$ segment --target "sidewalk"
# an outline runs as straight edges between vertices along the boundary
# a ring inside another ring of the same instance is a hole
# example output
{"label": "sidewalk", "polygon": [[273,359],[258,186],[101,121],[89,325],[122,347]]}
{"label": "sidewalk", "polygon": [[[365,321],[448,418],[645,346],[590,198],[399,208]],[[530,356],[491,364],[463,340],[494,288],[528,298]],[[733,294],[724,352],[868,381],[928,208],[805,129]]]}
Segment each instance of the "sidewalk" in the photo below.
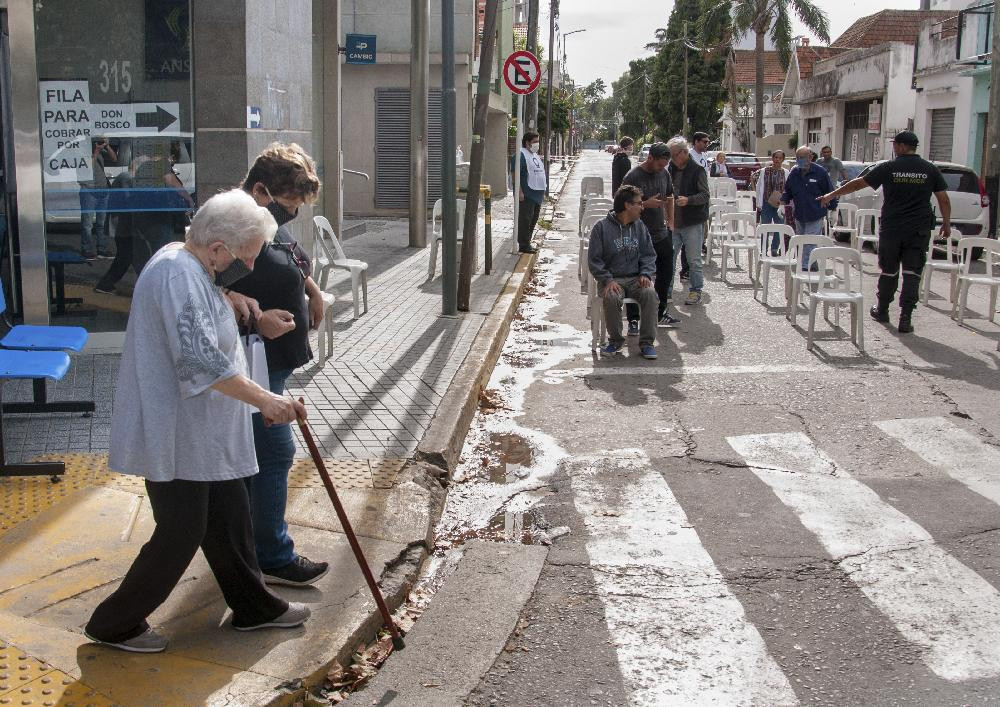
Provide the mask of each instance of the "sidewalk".
{"label": "sidewalk", "polygon": [[[68,379],[49,387],[49,399],[91,399],[97,403],[95,415],[7,416],[5,428],[8,461],[55,457],[67,461],[67,474],[56,484],[45,478],[0,478],[0,573],[6,579],[0,601],[0,704],[140,704],[286,704],[297,689],[320,682],[331,660],[347,661],[359,642],[369,639],[381,621],[302,441],[291,476],[287,518],[299,549],[308,556],[330,561],[333,570],[311,589],[277,588],[287,599],[309,603],[313,618],[300,629],[237,633],[228,626],[227,610],[200,552],[168,602],[153,614],[150,623],[172,640],[166,654],[129,655],[86,642],[81,630],[94,606],[112,591],[153,528],[141,480],[108,472],[106,462],[118,353],[88,352],[76,356]],[[483,275],[482,222],[480,228],[479,273],[473,280],[470,312],[453,319],[440,317],[440,264],[434,281],[426,282],[429,249],[408,249],[406,221],[379,221],[344,243],[349,256],[369,262],[369,311],[354,322],[348,273],[330,285],[338,300],[333,355],[322,365],[305,366],[289,382],[289,393],[306,398],[311,425],[369,561],[391,607],[400,605],[419,566],[444,499],[437,468],[411,460],[465,359],[494,343],[479,335],[486,320],[505,314],[494,310],[499,298],[534,260],[510,254],[510,199],[493,203],[493,275]],[[12,384],[4,387],[4,400],[30,399],[30,385]]]}

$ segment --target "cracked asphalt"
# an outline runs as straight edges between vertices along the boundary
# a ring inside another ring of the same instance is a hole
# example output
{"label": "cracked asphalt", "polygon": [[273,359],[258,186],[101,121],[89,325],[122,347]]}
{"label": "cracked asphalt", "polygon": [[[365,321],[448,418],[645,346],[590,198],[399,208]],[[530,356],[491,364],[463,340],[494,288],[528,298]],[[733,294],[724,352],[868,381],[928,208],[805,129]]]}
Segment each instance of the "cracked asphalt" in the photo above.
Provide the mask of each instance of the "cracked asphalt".
{"label": "cracked asphalt", "polygon": [[[931,544],[995,588],[1000,587],[1000,505],[977,492],[952,468],[931,463],[875,425],[879,421],[939,418],[983,442],[987,453],[999,451],[997,327],[985,320],[985,294],[972,291],[969,327],[960,328],[948,316],[948,303],[938,297],[916,311],[914,335],[899,336],[894,328],[865,320],[866,355],[858,353],[847,335],[819,319],[816,353],[806,352],[803,311],[794,330],[784,315],[784,297],[774,280],[768,307],[756,300],[744,266],[723,284],[716,265],[707,267],[704,305],[674,307],[682,321],[678,330],[658,330],[658,361],[644,361],[630,339],[628,356],[601,360],[567,330],[590,331],[576,273],[576,229],[580,179],[587,175],[610,176],[610,155],[585,151],[556,208],[556,240],[546,241],[542,260],[573,256],[549,290],[531,296],[550,299],[543,317],[526,320],[542,332],[521,353],[527,361],[551,351],[563,351],[546,370],[537,370],[514,414],[517,424],[550,440],[561,450],[555,469],[533,483],[530,464],[523,482],[537,501],[531,512],[541,528],[568,527],[570,532],[555,541],[531,598],[504,650],[466,702],[473,705],[632,704],[996,704],[1000,698],[1000,670],[974,668],[968,678],[951,680],[932,656],[949,638],[935,629],[933,616],[906,628],[890,608],[916,606],[948,568],[927,565],[920,548]],[[816,513],[779,495],[781,476],[806,477],[821,494],[860,493],[879,509],[871,522],[865,510],[815,522]],[[730,442],[735,438],[759,439],[778,433],[795,434],[830,467],[748,461]],[[887,595],[880,572],[894,564],[912,580],[912,592]],[[915,540],[894,541],[886,528],[897,516],[900,527],[922,529]],[[856,551],[835,554],[831,538],[872,538]],[[959,616],[969,625],[1000,638],[1000,625],[976,626],[988,613]],[[726,678],[756,646],[747,680]],[[874,285],[874,255],[866,252],[864,286],[870,299]],[[978,469],[988,484],[1000,467]],[[935,279],[934,292],[948,289]]]}

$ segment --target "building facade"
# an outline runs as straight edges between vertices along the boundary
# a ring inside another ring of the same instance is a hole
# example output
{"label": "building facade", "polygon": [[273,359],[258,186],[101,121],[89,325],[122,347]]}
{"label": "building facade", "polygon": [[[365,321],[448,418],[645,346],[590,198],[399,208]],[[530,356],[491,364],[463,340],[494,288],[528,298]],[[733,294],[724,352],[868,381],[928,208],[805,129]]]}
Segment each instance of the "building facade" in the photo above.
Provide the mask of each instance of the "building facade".
{"label": "building facade", "polygon": [[[248,0],[0,0],[0,160],[3,188],[1,274],[9,307],[28,322],[78,324],[94,332],[124,330],[136,275],[134,267],[109,291],[94,291],[111,261],[98,258],[116,249],[112,237],[125,217],[144,222],[137,245],[147,249],[183,237],[185,213],[217,191],[240,184],[252,159],[272,141],[298,142],[315,158],[325,186],[316,210],[331,217],[344,212],[405,214],[409,180],[408,111],[410,15],[399,3],[292,0],[279,3]],[[476,55],[476,0],[457,0],[455,26],[458,142],[469,154]],[[485,179],[500,196],[506,193],[506,139],[510,100],[494,66]],[[428,185],[440,191],[440,3],[428,26],[431,61]],[[498,63],[512,47],[512,10],[506,9],[499,24]],[[311,244],[311,214],[308,209],[290,225],[299,242]],[[346,64],[346,50],[374,60],[368,65]],[[338,186],[341,166],[368,175],[346,174],[342,193]],[[371,35],[357,39],[348,47],[347,34]],[[381,201],[390,190],[395,201]]]}

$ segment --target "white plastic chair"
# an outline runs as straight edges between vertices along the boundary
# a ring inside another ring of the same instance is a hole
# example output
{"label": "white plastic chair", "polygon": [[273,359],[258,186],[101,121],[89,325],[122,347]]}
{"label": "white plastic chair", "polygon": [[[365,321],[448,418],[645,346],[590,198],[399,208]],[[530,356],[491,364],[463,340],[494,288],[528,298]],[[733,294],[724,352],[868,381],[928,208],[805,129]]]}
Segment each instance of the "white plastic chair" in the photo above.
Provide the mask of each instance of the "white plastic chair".
{"label": "white plastic chair", "polygon": [[581,194],[597,194],[604,195],[604,185],[603,178],[598,176],[584,176],[581,181]]}
{"label": "white plastic chair", "polygon": [[314,216],[314,224],[316,228],[316,239],[326,259],[326,263],[320,267],[318,281],[321,289],[326,290],[329,273],[332,268],[342,269],[350,272],[354,309],[354,319],[359,318],[359,288],[362,296],[364,313],[368,313],[367,288],[367,274],[368,264],[360,260],[347,258],[337,236],[326,218],[322,216]]}
{"label": "white plastic chair", "polygon": [[950,274],[950,284],[948,296],[948,301],[954,304],[956,297],[958,278],[961,268],[961,263],[957,261],[952,240],[950,236],[946,239],[945,248],[945,260],[934,260],[933,256],[935,244],[932,238],[929,243],[925,266],[922,272],[921,301],[926,305],[929,300],[932,274],[936,269]]}
{"label": "white plastic chair", "polygon": [[581,224],[579,240],[578,263],[578,278],[581,284],[581,292],[587,293],[586,277],[589,272],[587,262],[587,254],[589,243],[590,233],[594,225],[605,217],[605,213],[600,214],[591,214],[584,218]]}
{"label": "white plastic chair", "polygon": [[754,192],[739,192],[736,201],[736,210],[740,212],[755,212],[754,203]]}
{"label": "white plastic chair", "polygon": [[[790,226],[783,224],[759,224],[756,228],[756,239],[758,246],[754,295],[759,287],[763,288],[762,299],[762,304],[767,305],[770,273],[772,268],[778,268],[783,270],[785,283],[786,297],[788,297],[789,275],[791,268],[786,243],[794,237],[794,229]],[[771,242],[776,233],[778,237],[778,256],[771,255]]]}
{"label": "white plastic chair", "polygon": [[733,211],[732,205],[720,202],[711,204],[709,208],[709,219],[707,224],[706,239],[706,264],[711,264],[713,259],[716,244],[716,240],[724,240],[728,227],[724,219],[725,215]]}
{"label": "white plastic chair", "polygon": [[856,227],[851,235],[851,247],[856,249],[860,254],[863,250],[864,242],[872,243],[877,254],[878,249],[879,237],[878,233],[880,217],[879,212],[873,209],[858,209],[855,213],[855,221]]}
{"label": "white plastic chair", "polygon": [[751,212],[732,212],[725,215],[726,231],[721,241],[721,279],[725,282],[728,268],[728,256],[732,252],[735,267],[739,267],[738,251],[746,251],[748,259],[748,272],[752,280],[755,256],[757,245],[754,235],[754,231],[756,224],[756,215]]}
{"label": "white plastic chair", "polygon": [[[963,322],[964,315],[967,304],[968,289],[972,285],[984,285],[990,287],[989,310],[988,318],[990,322],[994,322],[998,291],[1000,287],[1000,277],[995,275],[995,268],[1000,266],[1000,242],[989,238],[981,237],[968,237],[960,239],[958,245],[960,256],[961,269],[958,276],[958,296],[953,306],[952,318],[956,317],[960,326]],[[984,274],[975,274],[971,273],[972,253],[973,248],[982,248],[983,258],[986,267]]]}
{"label": "white plastic chair", "polygon": [[[596,281],[592,276],[588,276],[588,316],[591,321],[592,343],[592,350],[596,350],[605,343],[606,333],[606,323],[604,318],[603,301]],[[624,297],[623,302],[623,313],[629,304],[638,305],[638,301],[632,298]]]}
{"label": "white plastic chair", "polygon": [[717,202],[722,202],[735,205],[738,197],[737,183],[734,179],[726,177],[718,177],[716,185],[716,193],[715,198]]}
{"label": "white plastic chair", "polygon": [[[437,199],[434,204],[432,210],[432,235],[428,269],[428,282],[435,277],[439,245],[442,241],[443,221],[443,199]],[[463,243],[464,224],[466,201],[460,198],[456,200],[456,235],[458,244]],[[478,269],[478,263],[474,266]]]}
{"label": "white plastic chair", "polygon": [[604,197],[595,197],[586,200],[582,206],[579,213],[579,222],[582,223],[583,218],[589,213],[599,212],[605,214],[609,210],[613,208],[613,200],[602,198]]}
{"label": "white plastic chair", "polygon": [[816,264],[818,273],[833,273],[831,277],[821,278],[815,291],[809,293],[809,321],[807,333],[807,349],[812,351],[817,307],[822,302],[824,306],[824,317],[829,321],[828,310],[831,305],[835,307],[835,326],[839,327],[839,309],[842,304],[849,304],[851,311],[851,339],[860,352],[864,353],[863,320],[862,265],[861,254],[855,249],[842,246],[816,247],[810,254],[809,265]]}
{"label": "white plastic chair", "polygon": [[839,203],[834,214],[834,222],[831,224],[827,221],[829,228],[829,234],[836,242],[838,234],[847,234],[849,242],[853,242],[855,237],[857,226],[856,215],[858,208],[857,204],[847,203]]}
{"label": "white plastic chair", "polygon": [[787,298],[786,318],[790,320],[793,327],[795,326],[800,295],[803,286],[812,289],[818,286],[823,280],[834,276],[821,271],[810,271],[808,267],[803,268],[803,254],[806,247],[827,247],[836,245],[832,238],[819,235],[795,235],[790,239],[787,249],[788,258],[791,264],[786,288]]}

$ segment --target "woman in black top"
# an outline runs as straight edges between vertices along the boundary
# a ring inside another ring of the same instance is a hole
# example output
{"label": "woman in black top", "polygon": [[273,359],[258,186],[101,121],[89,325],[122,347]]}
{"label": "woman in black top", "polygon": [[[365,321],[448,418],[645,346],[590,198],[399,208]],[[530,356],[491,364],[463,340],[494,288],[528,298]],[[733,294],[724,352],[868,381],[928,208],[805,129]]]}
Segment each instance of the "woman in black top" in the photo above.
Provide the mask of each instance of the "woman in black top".
{"label": "woman in black top", "polygon": [[[259,314],[257,325],[265,343],[271,392],[284,394],[285,382],[292,371],[312,359],[307,332],[318,327],[324,312],[320,288],[311,278],[309,258],[291,237],[284,225],[297,216],[299,208],[317,198],[320,187],[313,160],[296,144],[273,143],[258,156],[244,180],[243,188],[272,213],[279,227],[272,243],[264,245],[252,271],[230,285],[230,298],[240,315]],[[287,498],[287,477],[296,451],[290,424],[266,426],[260,415],[255,413],[253,420],[255,448],[260,473],[247,479],[258,562],[267,583],[300,586],[311,584],[327,573],[328,563],[314,562],[295,552],[284,517]]]}

